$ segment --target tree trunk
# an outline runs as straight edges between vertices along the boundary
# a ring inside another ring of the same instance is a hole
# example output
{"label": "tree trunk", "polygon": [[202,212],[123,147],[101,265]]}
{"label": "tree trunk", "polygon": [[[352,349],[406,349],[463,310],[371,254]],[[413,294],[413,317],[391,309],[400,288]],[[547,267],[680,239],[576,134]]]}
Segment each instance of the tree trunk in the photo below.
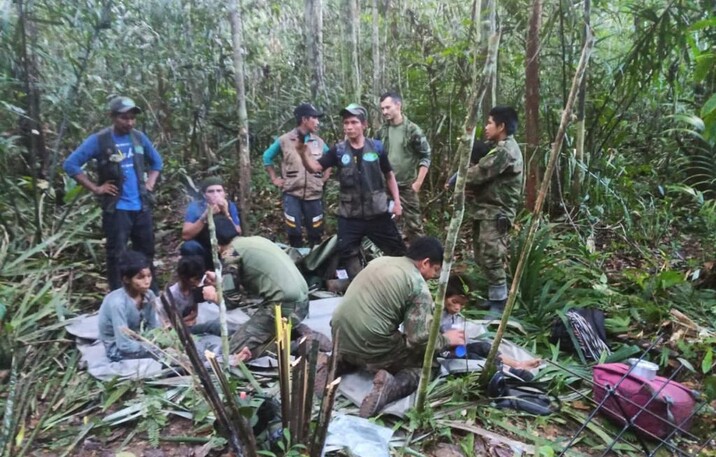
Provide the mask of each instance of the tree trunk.
{"label": "tree trunk", "polygon": [[[574,174],[572,178],[571,199],[573,202],[578,200],[584,174],[585,160],[584,148],[585,136],[585,119],[586,85],[586,77],[582,79],[579,90],[576,109],[576,129],[575,162]],[[590,23],[590,14],[591,4],[590,0],[585,0],[584,5],[584,17],[583,46],[588,38]]]}
{"label": "tree trunk", "polygon": [[[497,28],[496,0],[477,0],[483,2],[476,13],[479,20],[478,27],[481,29],[477,36],[482,36],[489,37],[493,36]],[[494,73],[486,83],[487,84],[485,97],[483,98],[481,107],[484,119],[487,119],[488,113],[491,108],[496,105],[496,68]],[[486,61],[489,50],[489,40],[482,45],[479,55],[484,57]]]}
{"label": "tree trunk", "polygon": [[38,84],[39,78],[39,71],[35,54],[32,50],[37,49],[35,24],[28,20],[27,9],[30,3],[19,0],[17,3],[20,32],[20,65],[25,95],[25,99],[28,117],[20,119],[20,127],[30,154],[28,162],[31,169],[30,173],[33,177],[44,179],[47,175],[49,164],[49,156],[45,146],[44,133],[41,118],[40,102],[41,96]]}
{"label": "tree trunk", "polygon": [[372,59],[373,67],[372,88],[373,108],[371,109],[373,121],[373,128],[376,129],[380,127],[381,119],[379,104],[379,100],[382,90],[382,78],[380,52],[380,39],[379,16],[379,0],[373,0],[372,23]]}
{"label": "tree trunk", "polygon": [[242,21],[239,9],[239,0],[231,0],[229,7],[229,18],[231,26],[233,54],[234,75],[237,97],[239,130],[238,137],[239,171],[239,206],[244,215],[249,214],[250,208],[250,189],[251,169],[249,145],[248,119],[246,105],[244,66],[242,51],[243,40],[242,35]]}
{"label": "tree trunk", "polygon": [[361,88],[360,71],[358,47],[358,34],[360,22],[360,17],[359,13],[358,0],[345,0],[346,26],[346,42],[348,46],[350,58],[349,59],[349,69],[351,85],[351,90],[350,92],[353,102],[360,103],[361,97]]}
{"label": "tree trunk", "polygon": [[310,89],[313,103],[319,98],[319,94],[325,94],[325,85],[323,55],[323,23],[322,0],[305,0],[304,6],[306,50],[307,54],[306,59],[307,65],[310,70]]}
{"label": "tree trunk", "polygon": [[540,92],[539,87],[540,83],[539,76],[539,54],[540,42],[539,33],[541,20],[542,6],[541,0],[533,0],[528,32],[526,50],[525,84],[526,88],[525,111],[525,125],[527,168],[527,174],[525,196],[525,205],[528,210],[533,211],[535,205],[539,183],[539,112]]}

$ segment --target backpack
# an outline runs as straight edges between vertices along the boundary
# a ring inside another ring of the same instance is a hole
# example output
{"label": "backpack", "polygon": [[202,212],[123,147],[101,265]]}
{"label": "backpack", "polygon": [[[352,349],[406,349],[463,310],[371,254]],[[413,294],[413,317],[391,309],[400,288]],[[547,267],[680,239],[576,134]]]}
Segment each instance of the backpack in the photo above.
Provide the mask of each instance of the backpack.
{"label": "backpack", "polygon": [[598,364],[593,369],[593,400],[599,405],[599,410],[611,419],[622,425],[630,423],[636,433],[650,439],[666,439],[672,436],[677,430],[688,431],[694,411],[697,394],[678,382],[658,376],[650,380],[632,373],[632,367],[622,363]]}
{"label": "backpack", "polygon": [[551,344],[559,344],[561,349],[577,354],[584,363],[588,361],[598,361],[603,353],[612,354],[606,343],[605,317],[601,310],[584,308],[574,308],[562,313],[558,313],[559,317],[553,321],[550,339]]}

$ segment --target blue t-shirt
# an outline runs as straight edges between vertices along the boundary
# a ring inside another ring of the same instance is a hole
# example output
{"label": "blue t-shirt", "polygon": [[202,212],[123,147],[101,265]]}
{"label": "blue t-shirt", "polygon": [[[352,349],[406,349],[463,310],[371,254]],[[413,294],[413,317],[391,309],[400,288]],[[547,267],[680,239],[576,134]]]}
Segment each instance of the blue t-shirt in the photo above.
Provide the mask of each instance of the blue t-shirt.
{"label": "blue t-shirt", "polygon": [[[207,204],[205,200],[201,200],[199,201],[194,201],[189,204],[186,211],[184,221],[192,223],[200,219],[202,215],[206,209]],[[233,222],[235,226],[240,226],[240,220],[237,207],[233,202],[228,202],[229,209],[229,213]]]}
{"label": "blue t-shirt", "polygon": [[[123,177],[123,184],[120,190],[120,197],[115,208],[120,210],[135,211],[142,209],[142,205],[137,176],[134,167],[133,155],[135,154],[131,134],[117,135],[112,131],[112,138],[116,147],[123,155],[121,166]],[[98,159],[103,152],[99,146],[98,134],[95,133],[86,139],[65,161],[63,167],[67,174],[73,177],[82,172],[82,168],[90,159]],[[140,131],[140,136],[145,160],[149,165],[146,170],[161,171],[163,164],[162,159],[147,137]]]}

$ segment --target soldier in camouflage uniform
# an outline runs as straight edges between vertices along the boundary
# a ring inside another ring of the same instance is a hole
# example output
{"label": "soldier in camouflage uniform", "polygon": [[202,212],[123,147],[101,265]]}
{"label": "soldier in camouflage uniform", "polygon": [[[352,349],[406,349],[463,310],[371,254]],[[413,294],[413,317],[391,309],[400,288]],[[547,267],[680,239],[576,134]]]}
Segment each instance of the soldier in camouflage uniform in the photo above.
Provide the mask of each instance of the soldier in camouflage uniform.
{"label": "soldier in camouflage uniform", "polygon": [[518,119],[516,111],[510,107],[498,106],[491,109],[485,129],[485,138],[495,146],[476,164],[468,168],[466,179],[466,200],[470,206],[469,212],[473,220],[473,238],[475,259],[485,275],[489,283],[487,306],[494,312],[502,313],[507,297],[507,291],[505,267],[509,240],[509,231],[514,221],[517,209],[522,202],[523,170],[523,160],[521,151],[513,136],[517,126]]}
{"label": "soldier in camouflage uniform", "polygon": [[223,280],[226,291],[237,289],[240,284],[250,296],[257,296],[263,299],[258,309],[247,322],[241,325],[231,337],[230,346],[232,354],[249,349],[252,358],[259,356],[274,337],[276,328],[274,314],[275,305],[280,303],[283,316],[289,318],[299,334],[305,326],[299,325],[309,312],[308,287],[303,277],[289,256],[271,241],[258,236],[244,237],[237,236],[234,225],[228,220],[218,219],[216,229],[217,241],[219,245],[225,274]]}
{"label": "soldier in camouflage uniform", "polygon": [[[429,237],[419,237],[412,242],[406,257],[381,257],[374,260],[358,274],[349,287],[343,300],[333,314],[331,323],[334,335],[338,334],[338,372],[361,368],[377,371],[373,381],[373,389],[364,400],[360,408],[361,417],[374,416],[389,403],[412,393],[417,387],[432,320],[433,302],[426,280],[435,278],[439,275],[443,259],[443,248],[437,239]],[[454,345],[464,344],[464,333],[460,330],[448,330],[437,338],[436,351]],[[403,333],[398,329],[403,323]]]}
{"label": "soldier in camouflage uniform", "polygon": [[397,179],[403,212],[402,227],[403,235],[409,243],[413,238],[421,236],[423,232],[419,194],[431,162],[431,148],[422,130],[402,114],[402,98],[396,92],[386,92],[380,98],[380,108],[386,122],[377,133],[377,138],[382,140]]}

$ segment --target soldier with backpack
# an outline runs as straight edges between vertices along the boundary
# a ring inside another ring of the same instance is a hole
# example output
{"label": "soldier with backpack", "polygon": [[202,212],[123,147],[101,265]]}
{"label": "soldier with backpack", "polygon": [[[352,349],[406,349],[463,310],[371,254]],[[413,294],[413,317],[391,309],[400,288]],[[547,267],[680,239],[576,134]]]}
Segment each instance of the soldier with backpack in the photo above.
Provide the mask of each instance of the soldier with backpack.
{"label": "soldier with backpack", "polygon": [[[142,111],[129,97],[116,97],[109,102],[109,113],[112,125],[88,137],[65,161],[63,167],[67,174],[99,198],[102,209],[102,225],[106,240],[106,251],[107,273],[110,289],[114,290],[122,286],[120,274],[117,266],[119,255],[127,249],[127,243],[131,240],[133,250],[143,253],[151,266],[154,253],[154,238],[152,209],[153,191],[163,165],[161,157],[145,134],[134,129],[137,114]],[[97,163],[97,182],[93,182],[84,172],[83,166],[93,158]],[[157,290],[156,283],[153,279],[152,290]]]}

